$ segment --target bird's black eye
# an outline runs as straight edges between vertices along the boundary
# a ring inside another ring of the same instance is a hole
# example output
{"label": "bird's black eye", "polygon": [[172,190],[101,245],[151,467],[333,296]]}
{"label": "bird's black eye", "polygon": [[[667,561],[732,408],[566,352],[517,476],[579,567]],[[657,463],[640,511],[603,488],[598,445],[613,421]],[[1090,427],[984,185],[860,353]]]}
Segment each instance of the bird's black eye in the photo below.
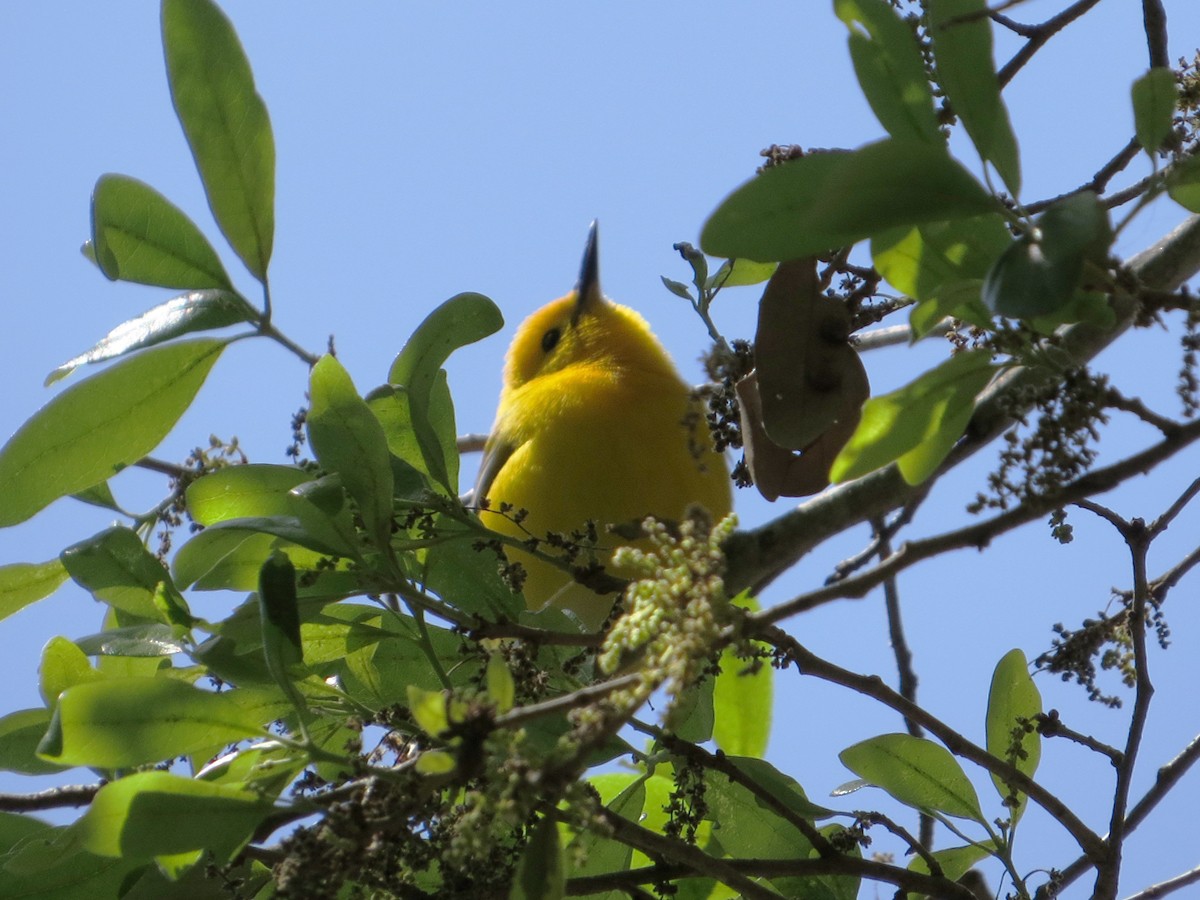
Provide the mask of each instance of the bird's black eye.
{"label": "bird's black eye", "polygon": [[544,352],[549,353],[556,346],[560,339],[561,335],[561,329],[557,327],[547,330],[542,338],[541,345]]}

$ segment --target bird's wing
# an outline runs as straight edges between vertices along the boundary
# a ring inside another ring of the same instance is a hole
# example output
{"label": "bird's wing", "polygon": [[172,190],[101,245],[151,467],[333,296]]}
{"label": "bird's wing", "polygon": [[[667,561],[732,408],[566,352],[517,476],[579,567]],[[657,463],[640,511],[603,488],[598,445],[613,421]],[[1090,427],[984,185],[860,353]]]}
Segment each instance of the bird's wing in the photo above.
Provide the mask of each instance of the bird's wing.
{"label": "bird's wing", "polygon": [[497,475],[514,452],[515,446],[506,441],[498,439],[494,435],[486,444],[472,495],[472,500],[475,504],[487,497]]}

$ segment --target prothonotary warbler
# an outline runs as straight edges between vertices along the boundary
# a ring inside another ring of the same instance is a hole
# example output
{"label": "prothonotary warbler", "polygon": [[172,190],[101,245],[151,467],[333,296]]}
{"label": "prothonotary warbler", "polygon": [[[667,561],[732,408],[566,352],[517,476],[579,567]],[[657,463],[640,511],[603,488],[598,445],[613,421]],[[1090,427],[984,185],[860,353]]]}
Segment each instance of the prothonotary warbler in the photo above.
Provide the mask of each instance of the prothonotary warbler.
{"label": "prothonotary warbler", "polygon": [[[599,285],[596,226],[592,223],[576,290],[534,312],[519,326],[507,356],[497,416],[485,449],[474,497],[489,500],[483,520],[492,530],[522,538],[581,530],[589,519],[598,525],[601,564],[607,563],[612,547],[629,542],[604,530],[604,525],[629,523],[649,515],[679,521],[691,504],[701,504],[717,520],[731,510],[731,488],[726,460],[713,449],[701,406],[643,317],[633,310],[605,299]],[[527,570],[523,593],[531,610],[553,604],[572,611],[589,631],[598,629],[613,608],[614,594],[600,595],[574,580],[569,573],[510,547],[507,555]],[[511,515],[525,509],[528,515],[518,524]],[[512,505],[509,514],[500,514],[501,503]]]}

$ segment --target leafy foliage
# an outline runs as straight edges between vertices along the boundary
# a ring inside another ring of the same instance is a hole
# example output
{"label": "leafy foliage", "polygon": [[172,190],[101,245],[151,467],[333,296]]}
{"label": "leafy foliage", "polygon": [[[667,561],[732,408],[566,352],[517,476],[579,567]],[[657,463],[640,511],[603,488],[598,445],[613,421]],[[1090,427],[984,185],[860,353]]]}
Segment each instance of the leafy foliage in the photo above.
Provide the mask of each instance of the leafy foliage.
{"label": "leafy foliage", "polygon": [[[219,230],[265,292],[261,310],[236,291],[217,250],[183,211],[139,180],[109,173],[95,184],[88,255],[107,278],[185,291],[125,323],[50,375],[50,383],[89,363],[110,365],[59,393],[0,449],[0,526],[16,525],[69,494],[119,511],[107,482],[151,453],[181,418],[225,350],[240,337],[275,339],[309,364],[309,406],[299,426],[316,459],[286,466],[201,461],[181,471],[158,513],[76,540],[53,561],[0,567],[0,618],[48,596],[69,577],[108,610],[101,633],[49,641],[39,671],[44,706],[0,717],[0,769],[33,776],[86,766],[103,781],[78,798],[88,810],[64,827],[6,813],[0,816],[0,896],[203,896],[218,876],[242,896],[560,896],[656,890],[663,896],[853,898],[866,878],[915,894],[965,897],[959,878],[986,856],[999,860],[1019,897],[1033,894],[1014,858],[1015,832],[1031,801],[1056,817],[1104,878],[1116,879],[1120,835],[1101,840],[1035,781],[1043,735],[1063,726],[1045,713],[1022,651],[1013,649],[996,665],[978,746],[890,688],[814,658],[776,623],[838,595],[838,585],[767,611],[743,588],[779,574],[766,563],[745,564],[732,521],[643,522],[642,544],[615,557],[632,575],[607,630],[585,634],[557,609],[527,612],[504,547],[521,543],[490,532],[458,496],[457,430],[444,365],[453,351],[498,332],[503,318],[487,296],[460,293],[434,309],[405,345],[381,386],[362,394],[336,356],[307,354],[274,328],[268,283],[274,231],[274,135],[234,27],[212,0],[162,0],[162,30],[170,94]],[[808,458],[809,480],[873,484],[880,497],[842,514],[839,529],[920,498],[913,492],[993,426],[986,416],[1004,379],[1070,380],[1088,357],[1069,358],[1075,337],[1168,313],[1192,298],[1147,284],[1113,258],[1114,229],[1102,184],[1023,208],[1019,154],[993,59],[992,23],[983,0],[929,0],[919,22],[881,0],[836,0],[857,78],[887,137],[852,150],[790,154],[733,191],[703,225],[703,250],[726,260],[712,273],[695,247],[675,245],[693,270],[693,286],[663,278],[711,327],[724,398],[743,397],[742,420],[713,426],[771,436],[789,464]],[[877,814],[815,805],[797,780],[766,761],[775,670],[803,660],[802,672],[868,694],[932,733],[869,736],[840,754],[846,767],[905,806],[943,823],[966,843],[934,850]],[[912,340],[949,330],[954,351],[900,388],[862,402],[866,378],[846,332],[909,304]],[[1078,640],[1087,663],[1059,653],[1055,671],[1079,671],[1110,643],[1132,682],[1143,685],[1146,622],[1163,630],[1161,598],[1174,582],[1145,583],[1146,524],[1117,523],[1143,565],[1121,613]],[[1130,88],[1138,144],[1151,155],[1175,147],[1178,92],[1172,71],[1156,66]],[[754,372],[717,332],[708,311],[719,290],[767,281]],[[1030,490],[999,520],[943,549],[977,543],[1099,488],[1081,483],[1090,456],[1050,490]],[[1109,406],[1139,413],[1179,449],[1200,433],[1105,392],[1069,433],[1092,430]],[[1145,187],[1197,210],[1197,157],[1180,156]],[[877,521],[880,566],[855,578],[844,596],[858,596],[937,542],[893,554]],[[915,856],[908,867],[862,858],[870,826],[903,834]],[[195,529],[167,564],[147,548],[155,526],[185,512]],[[184,591],[249,594],[222,619],[196,616]],[[1005,197],[951,154],[947,134],[957,121]],[[1031,404],[1028,390],[1008,395],[1002,415],[1019,417]],[[981,800],[971,777],[987,771],[999,797]],[[858,243],[868,243],[873,270],[848,261]],[[769,556],[778,536],[760,534],[754,548]],[[906,299],[882,304],[881,278]],[[623,756],[633,771],[597,770]],[[221,339],[209,333],[239,325],[248,331]],[[558,550],[581,537],[544,536]],[[1121,766],[1137,753],[1107,750]],[[858,286],[839,295],[835,274]]]}

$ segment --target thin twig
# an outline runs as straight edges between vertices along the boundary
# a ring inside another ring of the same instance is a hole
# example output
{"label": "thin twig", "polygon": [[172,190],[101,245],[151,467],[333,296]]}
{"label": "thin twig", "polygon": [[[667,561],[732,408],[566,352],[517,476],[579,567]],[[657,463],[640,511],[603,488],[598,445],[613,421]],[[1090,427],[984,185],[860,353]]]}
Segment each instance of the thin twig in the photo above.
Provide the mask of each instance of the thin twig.
{"label": "thin twig", "polygon": [[[731,871],[749,877],[774,878],[843,875],[895,885],[904,892],[937,897],[941,900],[977,900],[977,896],[968,888],[947,879],[913,871],[873,860],[840,856],[828,859],[733,859],[721,860]],[[656,883],[695,874],[688,865],[667,862],[638,868],[626,869],[600,875],[572,878],[567,881],[567,894],[574,896],[583,896],[615,890],[628,892],[631,885]]]}
{"label": "thin twig", "polygon": [[634,719],[630,723],[633,728],[652,737],[671,752],[726,776],[729,780],[742,786],[765,806],[794,827],[811,843],[821,856],[838,855],[838,852],[811,822],[796,813],[769,790],[749,776],[723,755],[716,755],[695,744],[680,739],[656,727]]}
{"label": "thin twig", "polygon": [[994,538],[1066,504],[1084,501],[1089,496],[1107,491],[1128,479],[1148,471],[1159,463],[1200,438],[1200,419],[1181,427],[1175,436],[1166,438],[1144,450],[1110,466],[1092,471],[1064,487],[1052,496],[1032,497],[1006,512],[981,522],[932,537],[907,542],[886,560],[868,571],[839,583],[808,592],[753,615],[750,619],[758,624],[771,624],[839,599],[861,598],[887,578],[925,559],[953,550],[968,547],[984,548]]}
{"label": "thin twig", "polygon": [[[1174,758],[1158,770],[1155,783],[1129,812],[1125,822],[1125,832],[1126,838],[1139,826],[1200,758],[1200,735],[1198,735]],[[1049,900],[1095,865],[1086,855],[1082,855],[1060,870],[1060,877],[1053,882],[1053,894],[1051,884],[1044,885],[1036,892],[1034,900]]]}
{"label": "thin twig", "polygon": [[659,834],[634,823],[609,809],[602,808],[598,814],[610,828],[614,839],[643,852],[649,856],[680,864],[686,873],[708,876],[739,892],[741,896],[753,900],[778,900],[781,895],[756,883],[725,860],[713,857],[694,846],[678,839]]}
{"label": "thin twig", "polygon": [[813,654],[801,645],[795,638],[778,628],[772,626],[753,629],[752,636],[778,647],[789,662],[794,662],[801,673],[840,685],[877,700],[901,714],[911,718],[936,737],[954,754],[977,764],[1001,778],[1040,806],[1068,831],[1087,855],[1097,862],[1105,858],[1105,844],[1059,798],[1007,761],[994,756],[972,742],[922,708],[911,703],[887,686],[879,677],[855,674]]}
{"label": "thin twig", "polygon": [[1038,26],[1031,29],[1031,33],[1027,35],[1027,41],[999,71],[997,77],[1001,87],[1005,86],[1028,61],[1035,55],[1037,51],[1057,33],[1095,6],[1100,0],[1080,0],[1067,9]]}
{"label": "thin twig", "polygon": [[498,728],[517,728],[536,719],[569,711],[586,705],[615,691],[642,683],[643,675],[636,673],[632,673],[584,687],[556,698],[516,708],[495,718],[494,725]]}
{"label": "thin twig", "polygon": [[1200,478],[1197,478],[1188,486],[1166,511],[1154,520],[1147,528],[1147,539],[1152,540],[1162,533],[1179,514],[1200,492]]}
{"label": "thin twig", "polygon": [[1130,896],[1125,900],[1151,900],[1168,895],[1184,887],[1200,882],[1200,866],[1176,876],[1146,888]]}
{"label": "thin twig", "polygon": [[1038,714],[1036,718],[1038,723],[1038,733],[1046,737],[1060,737],[1066,739],[1109,758],[1115,767],[1121,765],[1123,758],[1122,752],[1090,736],[1078,732],[1062,723],[1056,710],[1051,710],[1050,714]]}
{"label": "thin twig", "polygon": [[78,807],[90,804],[103,784],[91,785],[67,785],[29,794],[0,793],[0,810],[8,812],[27,812],[65,807]]}
{"label": "thin twig", "polygon": [[460,454],[476,452],[481,452],[484,448],[489,436],[488,434],[472,433],[457,436],[456,443],[457,450]]}

